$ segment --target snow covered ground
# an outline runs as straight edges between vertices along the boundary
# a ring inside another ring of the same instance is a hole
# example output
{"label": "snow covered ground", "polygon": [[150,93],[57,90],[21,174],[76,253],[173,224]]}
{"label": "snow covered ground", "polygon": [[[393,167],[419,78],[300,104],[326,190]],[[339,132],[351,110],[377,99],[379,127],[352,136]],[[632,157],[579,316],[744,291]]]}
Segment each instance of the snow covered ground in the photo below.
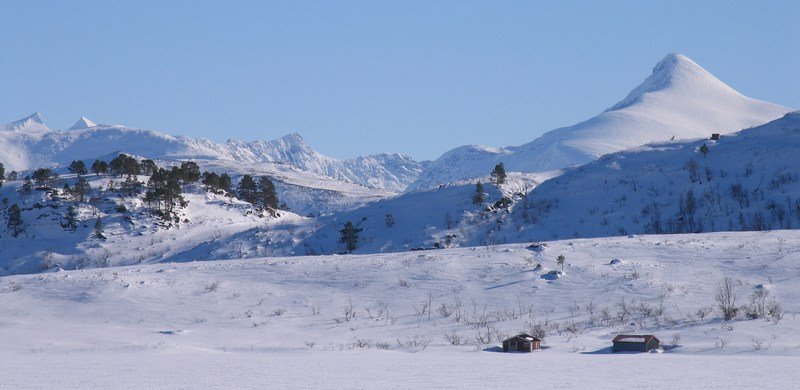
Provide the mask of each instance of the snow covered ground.
{"label": "snow covered ground", "polygon": [[[796,367],[800,359],[800,240],[796,231],[775,231],[617,237],[548,242],[543,251],[531,251],[522,244],[371,255],[297,257],[158,264],[0,277],[0,377],[8,388],[164,387],[168,388],[427,387],[485,388],[490,386],[616,388],[621,387],[790,388],[799,378]],[[747,304],[753,291],[764,290],[782,306],[780,317],[723,321],[714,303],[715,286],[726,276],[733,278],[739,306]],[[653,333],[669,347],[661,354],[609,354],[610,341],[617,333]],[[519,332],[544,331],[543,350],[529,355],[496,353],[500,339]],[[562,278],[549,278],[549,271],[560,269],[555,260],[560,253],[567,257]]]}

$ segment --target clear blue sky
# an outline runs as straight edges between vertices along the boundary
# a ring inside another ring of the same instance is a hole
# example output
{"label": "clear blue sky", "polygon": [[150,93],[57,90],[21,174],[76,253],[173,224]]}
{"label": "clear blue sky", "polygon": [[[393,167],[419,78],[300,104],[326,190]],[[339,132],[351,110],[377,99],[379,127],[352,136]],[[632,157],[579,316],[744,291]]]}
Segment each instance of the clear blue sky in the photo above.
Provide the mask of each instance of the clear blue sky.
{"label": "clear blue sky", "polygon": [[113,123],[213,139],[273,139],[290,132],[300,132],[314,148],[337,159],[389,150],[428,160],[455,146],[476,143],[500,146],[526,143],[548,130],[582,121],[617,102],[648,75],[655,64],[668,52],[682,52],[743,94],[800,109],[800,1],[480,1],[277,1],[42,1],[0,0],[0,124],[40,111],[51,128],[68,128],[81,114],[101,123]]}

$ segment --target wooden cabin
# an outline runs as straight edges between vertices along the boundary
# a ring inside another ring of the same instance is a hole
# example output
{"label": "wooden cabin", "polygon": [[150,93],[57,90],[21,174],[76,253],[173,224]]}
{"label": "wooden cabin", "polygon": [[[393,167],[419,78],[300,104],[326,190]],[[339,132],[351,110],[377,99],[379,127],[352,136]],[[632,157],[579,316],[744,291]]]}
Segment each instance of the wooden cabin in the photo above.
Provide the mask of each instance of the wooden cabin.
{"label": "wooden cabin", "polygon": [[519,334],[503,341],[503,352],[532,352],[541,349],[541,339],[525,334]]}
{"label": "wooden cabin", "polygon": [[651,350],[660,348],[661,346],[660,340],[653,335],[618,335],[612,340],[613,345],[612,352],[619,352],[629,351],[633,352],[647,352]]}
{"label": "wooden cabin", "polygon": [[717,141],[720,139],[720,134],[718,133],[712,133],[711,138],[709,139]]}

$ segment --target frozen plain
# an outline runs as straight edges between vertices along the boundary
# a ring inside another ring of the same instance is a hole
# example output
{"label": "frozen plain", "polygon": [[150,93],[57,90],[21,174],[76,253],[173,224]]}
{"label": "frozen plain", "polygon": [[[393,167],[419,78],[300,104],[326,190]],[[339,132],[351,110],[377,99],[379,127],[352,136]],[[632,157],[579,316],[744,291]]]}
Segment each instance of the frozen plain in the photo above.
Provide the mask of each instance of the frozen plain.
{"label": "frozen plain", "polygon": [[[800,240],[796,231],[776,231],[619,237],[554,241],[542,252],[529,251],[523,244],[372,255],[274,258],[159,264],[0,277],[0,388],[409,388],[432,387],[483,388],[494,386],[517,388],[792,388],[800,377],[800,319]],[[782,320],[739,318],[725,323],[716,309],[702,317],[698,311],[713,306],[715,285],[725,276],[733,277],[742,306],[755,289],[764,289],[783,306]],[[653,333],[672,348],[658,354],[609,354],[612,335],[623,332]],[[497,354],[498,338],[538,326],[546,330],[544,350],[531,354]],[[555,256],[566,255],[565,275],[552,281],[545,276],[557,267]],[[634,310],[625,321],[614,320],[623,301]],[[645,316],[638,307],[663,307],[663,315]],[[445,336],[462,338],[460,346],[453,346]],[[612,318],[602,318],[605,307]]]}

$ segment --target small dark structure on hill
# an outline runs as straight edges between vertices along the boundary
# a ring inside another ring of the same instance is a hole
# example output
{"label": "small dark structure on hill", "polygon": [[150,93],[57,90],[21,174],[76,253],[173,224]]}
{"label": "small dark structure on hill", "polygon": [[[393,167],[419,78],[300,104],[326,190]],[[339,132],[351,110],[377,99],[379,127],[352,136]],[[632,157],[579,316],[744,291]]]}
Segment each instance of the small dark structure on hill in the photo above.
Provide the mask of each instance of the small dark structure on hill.
{"label": "small dark structure on hill", "polygon": [[712,140],[718,141],[720,138],[720,134],[718,133],[712,133],[711,137],[711,141]]}
{"label": "small dark structure on hill", "polygon": [[661,345],[660,340],[653,335],[618,335],[613,340],[613,346],[612,351],[615,352],[631,351],[636,352],[647,352],[651,350],[660,348]]}
{"label": "small dark structure on hill", "polygon": [[541,339],[525,334],[519,334],[503,341],[503,352],[532,352],[541,349]]}

